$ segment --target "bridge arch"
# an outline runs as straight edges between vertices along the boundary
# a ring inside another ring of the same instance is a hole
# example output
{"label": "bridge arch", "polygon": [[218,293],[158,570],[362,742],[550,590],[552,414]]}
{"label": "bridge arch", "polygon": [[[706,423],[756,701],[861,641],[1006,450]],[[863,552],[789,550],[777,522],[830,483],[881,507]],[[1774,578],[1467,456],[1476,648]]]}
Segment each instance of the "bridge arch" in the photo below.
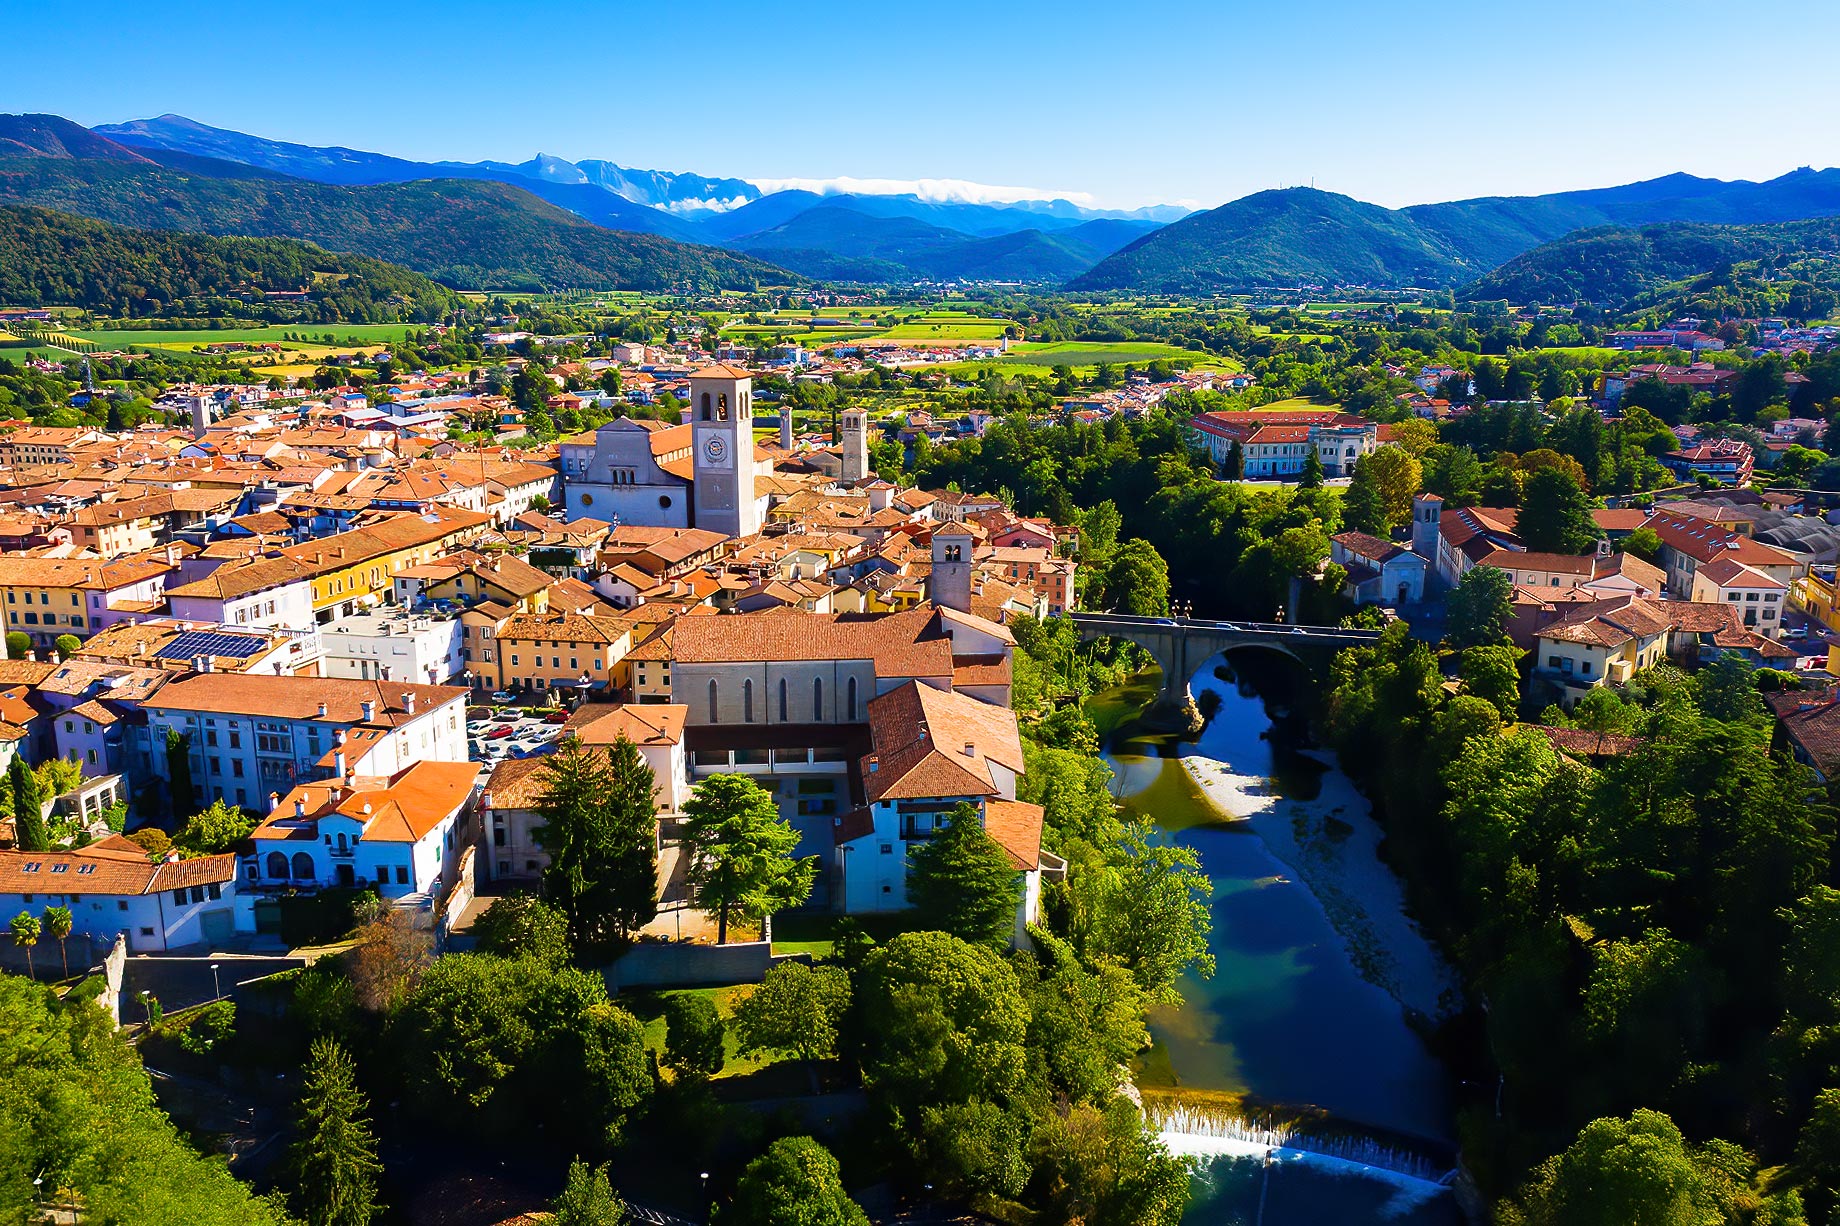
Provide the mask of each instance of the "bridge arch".
{"label": "bridge arch", "polygon": [[1111,614],[1076,613],[1069,615],[1079,629],[1081,642],[1120,637],[1136,643],[1150,653],[1164,673],[1159,703],[1186,703],[1189,679],[1212,656],[1244,648],[1259,648],[1285,655],[1307,668],[1320,666],[1323,656],[1346,647],[1370,644],[1379,637],[1379,632],[1335,627],[1223,621],[1188,618],[1148,618]]}

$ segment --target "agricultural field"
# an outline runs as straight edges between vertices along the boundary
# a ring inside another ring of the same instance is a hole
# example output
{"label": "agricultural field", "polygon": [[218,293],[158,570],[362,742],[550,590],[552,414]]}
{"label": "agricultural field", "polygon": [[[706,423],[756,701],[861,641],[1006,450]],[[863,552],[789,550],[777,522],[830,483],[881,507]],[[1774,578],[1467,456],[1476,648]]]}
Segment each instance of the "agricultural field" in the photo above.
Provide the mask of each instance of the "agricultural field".
{"label": "agricultural field", "polygon": [[1233,360],[1164,343],[1143,341],[1112,342],[1064,341],[1014,344],[1004,357],[943,365],[936,368],[961,378],[973,378],[992,370],[1006,377],[1042,377],[1055,365],[1067,365],[1080,374],[1088,373],[1102,362],[1117,365],[1144,365],[1156,360],[1167,360],[1187,368],[1232,372],[1242,368]]}
{"label": "agricultural field", "polygon": [[[72,332],[73,336],[94,342],[105,348],[155,348],[164,350],[185,351],[208,344],[234,342],[285,344],[290,350],[313,351],[316,355],[328,352],[347,352],[356,347],[367,347],[399,341],[417,325],[403,324],[362,324],[349,323],[316,326],[287,326],[182,330],[144,329],[118,329]],[[283,342],[283,333],[313,337],[311,342]],[[322,338],[329,335],[334,338],[331,344],[325,343]]]}

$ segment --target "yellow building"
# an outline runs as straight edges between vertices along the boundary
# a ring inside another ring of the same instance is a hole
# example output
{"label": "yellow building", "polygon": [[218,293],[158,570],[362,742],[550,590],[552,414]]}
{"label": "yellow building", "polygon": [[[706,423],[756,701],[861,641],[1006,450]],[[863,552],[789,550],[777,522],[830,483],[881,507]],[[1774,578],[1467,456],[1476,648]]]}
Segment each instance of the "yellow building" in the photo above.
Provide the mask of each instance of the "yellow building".
{"label": "yellow building", "polygon": [[430,561],[483,534],[491,526],[489,515],[442,506],[423,513],[406,513],[366,526],[287,548],[283,554],[301,564],[310,576],[313,609],[323,622],[379,603],[391,593],[397,572]]}
{"label": "yellow building", "polygon": [[1831,566],[1810,567],[1808,574],[1791,583],[1789,599],[1791,606],[1811,616],[1829,630],[1840,632],[1840,610],[1836,604],[1836,585],[1835,568]]}
{"label": "yellow building", "polygon": [[65,633],[85,638],[100,626],[107,610],[139,603],[148,612],[159,604],[167,577],[176,570],[176,555],[165,550],[106,561],[99,559],[64,559],[0,556],[0,598],[6,609],[5,630],[27,633],[38,647],[48,646]]}
{"label": "yellow building", "polygon": [[624,692],[629,682],[632,667],[625,662],[633,640],[630,625],[620,618],[567,613],[515,614],[502,623],[496,632],[496,652],[501,689],[521,688],[559,697],[572,691],[579,693],[585,676],[590,687],[601,692]]}

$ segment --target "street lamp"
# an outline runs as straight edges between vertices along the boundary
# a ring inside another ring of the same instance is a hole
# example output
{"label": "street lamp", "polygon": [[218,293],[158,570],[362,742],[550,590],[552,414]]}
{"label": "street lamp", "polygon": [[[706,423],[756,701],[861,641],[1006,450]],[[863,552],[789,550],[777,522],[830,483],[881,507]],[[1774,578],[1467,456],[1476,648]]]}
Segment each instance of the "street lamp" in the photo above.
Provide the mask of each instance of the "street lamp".
{"label": "street lamp", "polygon": [[222,995],[219,977],[219,964],[215,962],[210,964],[210,968],[213,975],[214,995],[214,999],[221,999]]}

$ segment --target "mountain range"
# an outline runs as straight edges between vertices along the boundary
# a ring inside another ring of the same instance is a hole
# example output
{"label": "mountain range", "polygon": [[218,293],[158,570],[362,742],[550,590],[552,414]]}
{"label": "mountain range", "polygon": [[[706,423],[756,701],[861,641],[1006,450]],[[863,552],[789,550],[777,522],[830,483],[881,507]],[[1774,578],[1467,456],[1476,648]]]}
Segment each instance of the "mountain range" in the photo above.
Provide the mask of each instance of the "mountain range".
{"label": "mountain range", "polygon": [[[786,267],[815,276],[862,281],[967,280],[1058,282],[1081,273],[1113,250],[1187,211],[1172,206],[1126,212],[1086,209],[1064,200],[993,204],[929,200],[913,195],[878,195],[790,190],[766,193],[743,179],[628,168],[597,159],[574,162],[542,153],[525,162],[418,162],[341,147],[316,147],[276,141],[209,126],[175,114],[96,127],[95,134],[150,154],[162,151],[233,162],[319,183],[349,186],[400,184],[435,179],[489,180],[513,185],[603,227],[745,250],[788,251]],[[1090,229],[1064,242],[1050,238],[1097,221],[1119,223]],[[784,235],[772,233],[809,211],[822,213]],[[977,240],[1027,234],[1007,242],[985,243]],[[934,231],[921,241],[912,222]]]}
{"label": "mountain range", "polygon": [[330,251],[350,252],[396,263],[456,288],[590,287],[704,291],[797,281],[796,277],[745,254],[607,227],[547,202],[518,186],[489,180],[443,179],[351,186],[312,182],[240,163],[151,148],[132,149],[56,116],[0,116],[0,202],[38,205],[137,228],[307,240]]}
{"label": "mountain range", "polygon": [[[994,204],[894,195],[764,189],[741,178],[638,169],[540,154],[524,162],[420,162],[347,148],[283,143],[167,115],[88,130],[55,116],[0,116],[0,201],[46,206],[130,226],[295,239],[396,263],[456,288],[597,287],[707,289],[816,280],[889,283],[974,281],[1061,285],[1080,292],[1215,294],[1276,287],[1461,288],[1520,299],[1542,294],[1627,305],[1661,285],[1710,270],[1682,270],[1693,253],[1712,259],[1720,244],[1686,231],[1677,241],[1652,226],[1760,226],[1840,215],[1840,170],[1802,169],[1766,182],[1722,181],[1679,174],[1622,186],[1528,197],[1488,197],[1391,209],[1306,187],[1260,192],[1198,214],[1167,208],[1103,214],[1062,200]],[[1631,271],[1600,278],[1590,262],[1602,258]],[[1818,241],[1818,231],[1804,229],[1771,241]],[[1568,236],[1607,229],[1621,234],[1565,243]]]}
{"label": "mountain range", "polygon": [[1761,224],[1840,214],[1840,170],[1803,169],[1763,183],[1698,178],[1682,174],[1616,187],[1519,198],[1490,197],[1391,210],[1308,187],[1261,192],[1181,220],[1136,240],[1072,282],[1071,289],[1177,293],[1214,293],[1274,286],[1456,287],[1473,282],[1528,251],[1582,229],[1664,223]]}

